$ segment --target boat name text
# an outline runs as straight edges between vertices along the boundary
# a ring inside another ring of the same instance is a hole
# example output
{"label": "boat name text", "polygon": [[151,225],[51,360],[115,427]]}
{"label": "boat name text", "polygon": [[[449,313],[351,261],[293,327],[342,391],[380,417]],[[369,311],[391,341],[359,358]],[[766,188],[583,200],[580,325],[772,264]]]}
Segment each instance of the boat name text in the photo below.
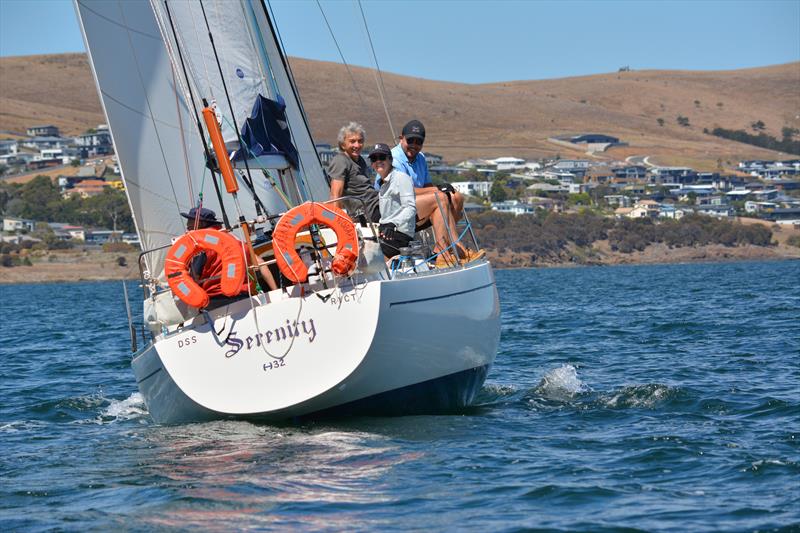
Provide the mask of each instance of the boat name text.
{"label": "boat name text", "polygon": [[287,318],[285,326],[281,326],[240,339],[235,331],[231,331],[224,343],[231,348],[225,352],[225,358],[231,358],[244,348],[249,351],[255,347],[265,346],[273,343],[282,342],[288,340],[293,341],[297,338],[305,337],[309,343],[313,342],[317,335],[313,319],[291,322]]}

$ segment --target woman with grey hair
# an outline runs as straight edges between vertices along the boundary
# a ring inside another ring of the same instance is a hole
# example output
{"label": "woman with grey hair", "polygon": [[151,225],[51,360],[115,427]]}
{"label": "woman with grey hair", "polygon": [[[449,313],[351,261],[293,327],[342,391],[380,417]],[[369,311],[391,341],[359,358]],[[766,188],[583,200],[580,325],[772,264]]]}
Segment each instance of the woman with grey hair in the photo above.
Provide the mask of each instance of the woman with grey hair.
{"label": "woman with grey hair", "polygon": [[[361,153],[364,146],[365,136],[364,128],[356,122],[351,122],[341,128],[338,135],[338,141],[340,152],[336,154],[329,164],[328,173],[331,180],[330,185],[330,199],[334,200],[347,196],[360,199],[364,202],[352,202],[351,205],[363,206],[366,219],[371,222],[376,222],[380,221],[379,198],[378,193],[373,185],[369,168]],[[337,202],[337,207],[342,207],[341,202]]]}

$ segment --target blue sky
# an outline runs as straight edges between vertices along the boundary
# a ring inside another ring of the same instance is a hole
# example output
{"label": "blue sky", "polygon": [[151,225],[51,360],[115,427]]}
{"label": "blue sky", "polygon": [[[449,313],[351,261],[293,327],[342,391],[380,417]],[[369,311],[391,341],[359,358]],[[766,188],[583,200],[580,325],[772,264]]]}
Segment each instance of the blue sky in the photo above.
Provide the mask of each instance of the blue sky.
{"label": "blue sky", "polygon": [[[362,0],[362,4],[381,68],[385,71],[432,79],[475,83],[524,79],[546,79],[616,71],[620,66],[642,69],[720,70],[762,66],[800,60],[800,0],[756,1],[478,1]],[[0,0],[0,52],[1,56],[84,51],[71,0]],[[339,62],[340,58],[315,1],[270,0],[285,47],[290,55]],[[354,65],[373,66],[357,2],[346,0],[320,0],[347,61]]]}

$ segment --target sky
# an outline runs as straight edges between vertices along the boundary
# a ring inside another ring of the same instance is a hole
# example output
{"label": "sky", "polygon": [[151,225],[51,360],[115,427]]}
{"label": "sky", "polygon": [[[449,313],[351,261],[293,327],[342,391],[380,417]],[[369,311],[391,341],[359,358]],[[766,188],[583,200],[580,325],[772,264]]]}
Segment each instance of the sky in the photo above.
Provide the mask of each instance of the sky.
{"label": "sky", "polygon": [[[470,83],[556,78],[613,72],[626,65],[633,69],[728,70],[800,61],[800,0],[635,1],[453,0],[361,0],[380,68],[384,71],[430,79]],[[357,0],[269,0],[284,46],[289,55],[336,62],[342,61],[321,13],[321,6],[348,64],[375,67]],[[0,56],[6,56],[85,51],[71,0],[0,0]]]}

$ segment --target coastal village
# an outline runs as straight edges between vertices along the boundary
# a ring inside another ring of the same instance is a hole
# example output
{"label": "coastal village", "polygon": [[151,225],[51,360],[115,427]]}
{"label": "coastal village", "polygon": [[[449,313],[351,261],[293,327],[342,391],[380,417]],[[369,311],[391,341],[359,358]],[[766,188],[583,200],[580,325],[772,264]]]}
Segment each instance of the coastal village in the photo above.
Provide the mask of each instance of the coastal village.
{"label": "coastal village", "polygon": [[[713,172],[700,172],[688,167],[659,166],[642,157],[630,157],[625,161],[613,161],[595,156],[612,146],[624,144],[620,139],[605,134],[581,134],[550,139],[556,145],[585,150],[587,159],[559,159],[527,160],[511,156],[450,162],[435,154],[427,153],[426,158],[434,181],[445,181],[470,199],[465,208],[469,214],[489,210],[523,216],[542,211],[562,213],[589,207],[610,217],[638,219],[678,219],[693,213],[727,219],[738,217],[760,218],[774,223],[800,226],[800,159],[738,161],[735,168]],[[5,183],[24,183],[43,173],[56,182],[64,199],[76,195],[85,198],[101,194],[106,188],[124,189],[108,126],[100,125],[76,137],[63,137],[55,125],[41,125],[28,128],[26,134],[0,141],[0,172]],[[119,228],[85,227],[58,221],[46,221],[57,240],[100,246],[109,242],[139,243],[136,234]],[[41,221],[18,217],[6,212],[3,216],[3,241],[18,243],[37,239],[30,235]],[[338,150],[329,144],[317,144],[320,160],[326,165]]]}

